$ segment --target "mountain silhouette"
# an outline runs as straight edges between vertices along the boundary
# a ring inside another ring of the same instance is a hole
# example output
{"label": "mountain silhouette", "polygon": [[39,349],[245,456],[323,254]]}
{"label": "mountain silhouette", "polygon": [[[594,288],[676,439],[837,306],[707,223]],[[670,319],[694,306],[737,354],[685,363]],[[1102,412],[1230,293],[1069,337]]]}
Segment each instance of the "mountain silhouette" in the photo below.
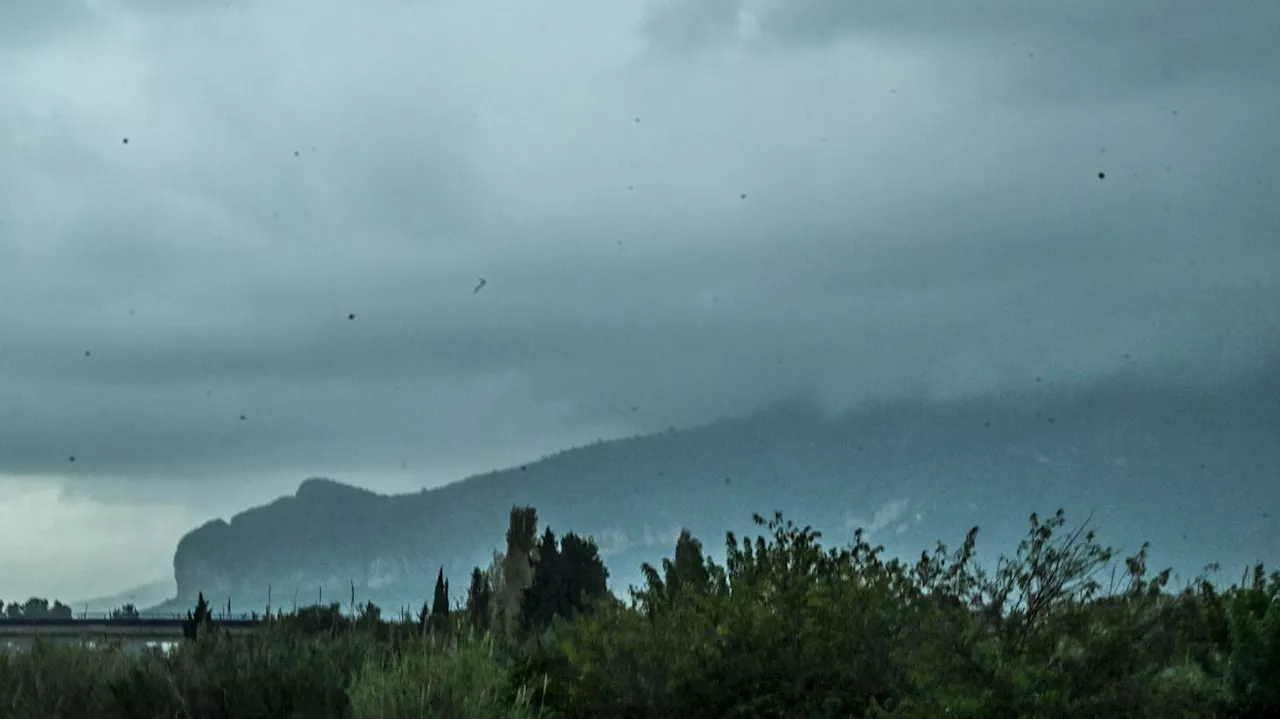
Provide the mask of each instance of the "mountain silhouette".
{"label": "mountain silhouette", "polygon": [[689,527],[716,557],[723,557],[724,531],[752,531],[751,514],[781,511],[789,518],[822,531],[827,545],[843,545],[859,525],[889,552],[912,558],[941,540],[956,547],[969,527],[980,525],[979,556],[988,560],[1013,551],[1026,531],[1028,514],[1065,508],[1072,523],[1090,518],[1102,541],[1130,553],[1150,539],[1152,566],[1171,566],[1186,580],[1212,561],[1224,561],[1224,579],[1235,579],[1246,561],[1280,559],[1280,530],[1267,516],[1280,508],[1280,395],[1275,377],[1267,374],[1224,387],[1191,389],[1145,384],[1124,376],[1074,392],[1038,385],[1023,393],[945,402],[893,400],[833,416],[800,401],[782,402],[751,415],[694,428],[599,442],[421,492],[387,496],[327,479],[306,479],[294,495],[197,528],[181,539],[173,559],[178,596],[157,610],[187,608],[201,591],[216,605],[230,599],[242,612],[262,609],[270,586],[275,607],[334,600],[348,602],[353,582],[359,603],[370,599],[387,609],[421,606],[442,566],[456,589],[473,566],[487,566],[503,542],[512,505],[534,505],[542,527],[594,536],[610,570],[615,593],[639,581],[639,564],[669,556],[680,528]]}

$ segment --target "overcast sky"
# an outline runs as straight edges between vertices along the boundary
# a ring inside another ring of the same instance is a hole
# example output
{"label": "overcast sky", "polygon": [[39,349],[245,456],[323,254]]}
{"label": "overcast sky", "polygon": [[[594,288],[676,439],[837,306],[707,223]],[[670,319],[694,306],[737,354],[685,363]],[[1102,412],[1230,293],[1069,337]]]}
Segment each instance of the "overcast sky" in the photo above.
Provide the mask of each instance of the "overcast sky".
{"label": "overcast sky", "polygon": [[1070,385],[1133,367],[1174,382],[1213,383],[1274,361],[1280,348],[1280,92],[1279,6],[1271,0],[864,1],[800,0],[576,0],[180,1],[45,0],[2,4],[0,20],[0,599],[105,594],[169,575],[175,540],[194,525],[292,491],[304,476],[323,475],[389,492],[434,485],[592,439],[698,423],[798,394],[844,409],[870,397],[922,395],[939,399],[1023,387],[1039,374]]}

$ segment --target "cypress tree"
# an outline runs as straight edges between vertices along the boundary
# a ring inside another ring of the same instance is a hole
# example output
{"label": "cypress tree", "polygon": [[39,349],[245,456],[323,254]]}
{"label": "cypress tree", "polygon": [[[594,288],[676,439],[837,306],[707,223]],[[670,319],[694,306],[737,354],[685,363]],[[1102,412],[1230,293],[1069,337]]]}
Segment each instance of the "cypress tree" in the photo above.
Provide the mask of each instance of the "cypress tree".
{"label": "cypress tree", "polygon": [[192,640],[196,639],[201,629],[211,621],[212,617],[208,604],[204,597],[202,592],[199,592],[197,604],[193,612],[189,611],[187,620],[183,623],[183,633],[185,638]]}
{"label": "cypress tree", "polygon": [[433,627],[438,631],[446,629],[449,611],[447,583],[443,574],[443,568],[441,568],[437,578],[431,610],[431,618]]}
{"label": "cypress tree", "polygon": [[533,579],[532,563],[537,550],[536,541],[536,509],[530,506],[522,507],[513,506],[510,514],[509,527],[507,533],[507,550],[502,562],[503,591],[499,598],[502,611],[505,616],[515,618],[522,614],[524,591],[531,586]]}
{"label": "cypress tree", "polygon": [[473,626],[481,632],[488,631],[490,623],[490,608],[492,596],[492,588],[485,573],[477,566],[473,571],[467,599],[467,611]]}
{"label": "cypress tree", "polygon": [[564,613],[567,607],[563,606],[565,595],[562,585],[566,576],[561,565],[558,543],[554,532],[548,526],[537,546],[537,557],[530,561],[532,572],[532,581],[529,587],[523,592],[520,615],[524,627],[530,630],[541,629],[549,624],[553,616]]}

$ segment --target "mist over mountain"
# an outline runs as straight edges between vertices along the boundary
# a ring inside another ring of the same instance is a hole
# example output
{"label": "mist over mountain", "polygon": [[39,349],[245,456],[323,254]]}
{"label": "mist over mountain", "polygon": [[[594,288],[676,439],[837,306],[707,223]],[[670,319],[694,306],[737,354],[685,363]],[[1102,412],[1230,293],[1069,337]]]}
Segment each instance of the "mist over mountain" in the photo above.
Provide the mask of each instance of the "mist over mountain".
{"label": "mist over mountain", "polygon": [[503,542],[511,505],[534,505],[541,526],[595,537],[617,593],[639,580],[639,564],[669,555],[680,528],[688,527],[721,559],[726,531],[751,531],[751,514],[781,510],[789,519],[821,529],[828,545],[845,544],[860,525],[891,554],[917,555],[940,539],[955,547],[970,526],[980,525],[979,555],[988,560],[1014,549],[1027,530],[1027,514],[1065,508],[1073,525],[1089,516],[1102,541],[1130,552],[1149,539],[1153,566],[1171,566],[1186,580],[1212,561],[1224,562],[1221,579],[1237,577],[1245,562],[1280,560],[1280,401],[1275,371],[1222,387],[1191,389],[1144,383],[1123,375],[1081,391],[1057,391],[1037,378],[1023,393],[943,402],[893,401],[834,416],[801,401],[778,404],[752,415],[692,428],[596,443],[418,493],[386,496],[319,477],[303,481],[295,494],[200,527],[181,539],[173,559],[178,596],[158,609],[188,608],[199,592],[238,611],[262,610],[270,594],[275,607],[348,600],[354,583],[357,601],[372,600],[387,608],[420,607],[442,566],[458,598],[472,566],[487,566]]}
{"label": "mist over mountain", "polygon": [[171,578],[163,578],[110,595],[69,601],[68,605],[77,613],[84,612],[91,614],[104,614],[128,604],[138,607],[145,607],[165,601],[174,595],[176,582]]}

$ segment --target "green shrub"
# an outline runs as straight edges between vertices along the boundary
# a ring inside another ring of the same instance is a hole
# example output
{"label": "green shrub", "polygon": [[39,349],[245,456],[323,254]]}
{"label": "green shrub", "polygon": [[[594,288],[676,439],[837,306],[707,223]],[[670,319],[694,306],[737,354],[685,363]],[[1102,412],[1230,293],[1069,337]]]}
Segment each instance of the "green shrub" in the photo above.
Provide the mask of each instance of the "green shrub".
{"label": "green shrub", "polygon": [[499,719],[611,719],[765,717],[923,719],[941,716],[992,719],[1103,717],[1226,719],[1280,717],[1280,575],[1258,568],[1239,585],[1220,591],[1202,578],[1178,593],[1168,591],[1169,572],[1147,575],[1145,548],[1121,563],[1119,585],[1105,591],[1092,578],[1111,564],[1113,553],[1082,528],[1063,533],[1060,513],[1044,521],[1032,515],[1030,534],[1012,558],[1003,557],[990,575],[974,565],[976,527],[954,554],[941,545],[913,566],[883,559],[859,534],[848,548],[824,549],[818,533],[783,520],[755,518],[766,533],[748,540],[727,536],[724,568],[705,558],[698,541],[682,533],[672,560],[643,568],[646,581],[627,604],[608,594],[524,629],[499,615],[495,632],[478,636],[471,618],[450,613],[434,634],[416,623],[384,623],[373,606],[353,622],[332,605],[277,619],[257,633],[231,637],[210,624],[170,653],[38,643],[29,652],[0,652],[0,716],[4,719],[260,719]]}

